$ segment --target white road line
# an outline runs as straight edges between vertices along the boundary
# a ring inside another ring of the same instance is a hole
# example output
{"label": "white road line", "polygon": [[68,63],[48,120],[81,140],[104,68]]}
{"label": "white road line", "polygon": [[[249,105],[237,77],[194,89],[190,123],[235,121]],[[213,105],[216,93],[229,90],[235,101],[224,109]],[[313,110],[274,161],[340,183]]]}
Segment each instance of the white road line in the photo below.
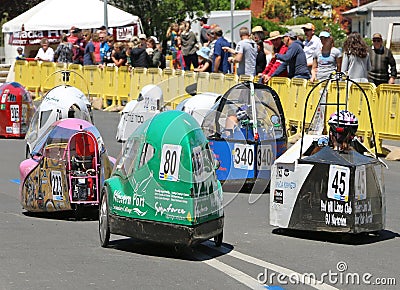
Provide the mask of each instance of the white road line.
{"label": "white road line", "polygon": [[246,274],[222,262],[221,262],[214,258],[203,253],[198,252],[194,252],[194,257],[199,260],[216,269],[224,273],[241,283],[252,289],[261,289],[263,286],[257,280]]}
{"label": "white road line", "polygon": [[[302,284],[321,290],[339,290],[339,289],[327,284],[318,281],[309,276],[305,276],[304,274],[301,274],[287,268],[270,263],[239,252],[225,247],[223,246],[218,249],[212,246],[212,242],[207,242],[202,244],[213,249],[225,254],[244,261],[249,263],[263,267],[271,270],[275,272],[284,274],[298,281],[302,281]],[[260,285],[260,283],[256,282]]]}

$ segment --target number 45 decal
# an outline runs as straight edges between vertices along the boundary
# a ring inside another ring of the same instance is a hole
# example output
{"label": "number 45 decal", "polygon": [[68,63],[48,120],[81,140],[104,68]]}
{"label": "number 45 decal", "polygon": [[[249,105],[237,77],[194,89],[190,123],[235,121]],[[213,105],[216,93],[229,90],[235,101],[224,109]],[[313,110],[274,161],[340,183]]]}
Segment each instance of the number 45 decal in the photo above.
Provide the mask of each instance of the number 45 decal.
{"label": "number 45 decal", "polygon": [[331,165],[329,171],[328,188],[327,197],[333,199],[347,202],[349,197],[350,177],[350,169],[346,167],[337,165]]}

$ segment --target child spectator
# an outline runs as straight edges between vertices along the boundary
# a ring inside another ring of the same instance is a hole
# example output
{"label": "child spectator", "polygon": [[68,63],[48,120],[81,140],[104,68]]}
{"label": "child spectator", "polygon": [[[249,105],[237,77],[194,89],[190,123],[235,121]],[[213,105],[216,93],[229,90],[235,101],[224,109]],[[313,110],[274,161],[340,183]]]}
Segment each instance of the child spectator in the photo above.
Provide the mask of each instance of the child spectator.
{"label": "child spectator", "polygon": [[212,72],[212,63],[210,59],[209,58],[210,48],[205,46],[204,45],[201,49],[196,52],[196,53],[198,56],[198,67],[194,69],[194,71],[199,72]]}

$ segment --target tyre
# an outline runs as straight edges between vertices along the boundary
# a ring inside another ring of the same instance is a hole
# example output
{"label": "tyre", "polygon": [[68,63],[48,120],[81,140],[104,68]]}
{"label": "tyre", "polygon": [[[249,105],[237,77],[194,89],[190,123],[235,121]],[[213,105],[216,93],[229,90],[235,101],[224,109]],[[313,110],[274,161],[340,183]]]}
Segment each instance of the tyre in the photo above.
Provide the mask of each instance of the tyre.
{"label": "tyre", "polygon": [[78,221],[82,220],[85,215],[85,211],[82,205],[78,204],[74,204],[76,205],[74,209],[74,217],[76,221]]}
{"label": "tyre", "polygon": [[221,233],[214,237],[214,242],[216,247],[221,247],[223,240],[223,230]]}
{"label": "tyre", "polygon": [[109,215],[108,202],[108,195],[106,187],[103,187],[100,206],[99,213],[99,231],[100,243],[102,247],[106,247],[109,245],[110,235]]}

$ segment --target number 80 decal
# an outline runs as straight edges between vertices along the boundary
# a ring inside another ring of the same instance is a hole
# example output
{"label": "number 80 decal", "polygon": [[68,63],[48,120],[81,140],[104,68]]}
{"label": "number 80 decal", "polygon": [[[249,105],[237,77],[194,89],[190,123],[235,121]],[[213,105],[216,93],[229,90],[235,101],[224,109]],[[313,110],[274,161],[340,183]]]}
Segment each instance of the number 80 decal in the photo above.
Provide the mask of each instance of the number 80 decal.
{"label": "number 80 decal", "polygon": [[159,179],[162,180],[174,181],[178,181],[179,172],[180,166],[180,159],[182,147],[179,145],[168,144],[164,144],[162,149],[160,166],[159,173]]}

